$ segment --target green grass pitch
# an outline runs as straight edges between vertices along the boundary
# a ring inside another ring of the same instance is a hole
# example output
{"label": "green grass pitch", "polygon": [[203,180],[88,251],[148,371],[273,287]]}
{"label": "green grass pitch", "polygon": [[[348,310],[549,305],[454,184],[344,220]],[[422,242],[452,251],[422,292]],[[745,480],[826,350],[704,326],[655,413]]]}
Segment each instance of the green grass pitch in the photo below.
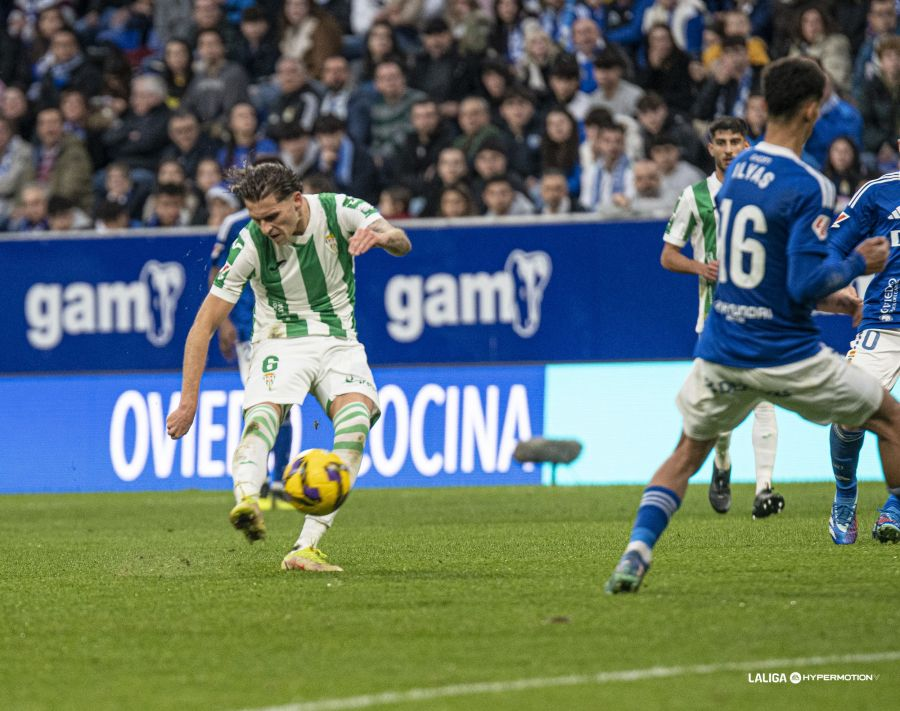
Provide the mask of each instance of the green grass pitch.
{"label": "green grass pitch", "polygon": [[782,515],[756,522],[750,520],[751,487],[736,487],[732,512],[722,517],[709,509],[704,485],[695,485],[659,546],[653,568],[637,596],[606,597],[600,590],[624,546],[640,492],[638,487],[363,490],[352,495],[322,547],[347,572],[327,575],[283,573],[278,564],[296,536],[301,517],[290,510],[268,513],[269,540],[251,547],[226,524],[231,495],[224,492],[0,497],[0,707],[7,709],[253,709],[297,703],[296,708],[350,708],[303,703],[417,689],[710,664],[712,671],[620,680],[473,693],[471,687],[416,701],[405,697],[371,708],[530,710],[625,708],[658,709],[895,708],[900,685],[900,661],[833,662],[796,669],[805,674],[878,674],[872,682],[751,683],[741,663],[760,661],[756,673],[790,673],[794,668],[763,666],[762,661],[899,651],[900,546],[878,546],[868,534],[885,489],[872,483],[861,488],[860,542],[848,547],[833,546],[826,531],[831,485],[780,485],[788,503]]}

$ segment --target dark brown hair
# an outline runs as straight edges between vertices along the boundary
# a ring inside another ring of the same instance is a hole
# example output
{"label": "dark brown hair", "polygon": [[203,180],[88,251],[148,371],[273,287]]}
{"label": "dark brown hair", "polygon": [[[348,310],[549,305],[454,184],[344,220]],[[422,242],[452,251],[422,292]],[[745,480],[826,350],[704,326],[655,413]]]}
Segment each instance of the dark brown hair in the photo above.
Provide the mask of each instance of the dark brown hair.
{"label": "dark brown hair", "polygon": [[229,169],[226,174],[226,179],[233,193],[237,195],[245,202],[258,202],[273,194],[278,202],[284,200],[296,192],[302,192],[302,182],[300,177],[290,169],[277,163],[268,162],[257,165]]}

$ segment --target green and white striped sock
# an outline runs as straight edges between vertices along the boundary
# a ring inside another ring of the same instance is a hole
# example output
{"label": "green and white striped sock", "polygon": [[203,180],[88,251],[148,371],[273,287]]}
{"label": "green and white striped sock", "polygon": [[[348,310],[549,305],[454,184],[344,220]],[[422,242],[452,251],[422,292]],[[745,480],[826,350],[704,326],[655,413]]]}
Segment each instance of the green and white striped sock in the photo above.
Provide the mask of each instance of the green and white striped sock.
{"label": "green and white striped sock", "polygon": [[268,455],[273,446],[279,426],[279,420],[277,412],[273,406],[266,404],[250,407],[245,413],[245,425],[240,442],[234,453],[232,464],[233,490],[237,502],[246,497],[257,497],[261,488],[267,477]]}

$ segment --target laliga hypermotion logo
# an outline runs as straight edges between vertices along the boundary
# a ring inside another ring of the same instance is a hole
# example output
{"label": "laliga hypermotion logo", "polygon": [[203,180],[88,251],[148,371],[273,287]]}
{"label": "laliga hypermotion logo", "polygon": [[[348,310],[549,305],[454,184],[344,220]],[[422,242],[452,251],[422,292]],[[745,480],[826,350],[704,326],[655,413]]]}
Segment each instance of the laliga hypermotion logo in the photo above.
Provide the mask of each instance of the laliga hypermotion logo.
{"label": "laliga hypermotion logo", "polygon": [[174,332],[176,307],[185,285],[185,274],[183,266],[177,262],[162,263],[152,259],[144,264],[139,279],[146,287],[149,294],[149,314],[150,320],[146,333],[148,340],[156,347],[165,346],[172,338]]}
{"label": "laliga hypermotion logo", "polygon": [[58,346],[64,335],[74,336],[117,333],[144,333],[151,344],[159,348],[168,344],[174,335],[177,304],[186,284],[185,270],[180,263],[149,260],[144,264],[136,281],[53,283],[37,283],[31,286],[25,296],[24,310],[28,328],[26,334],[29,343],[36,349],[51,350]]}
{"label": "laliga hypermotion logo", "polygon": [[506,261],[505,270],[512,278],[515,285],[515,317],[511,325],[516,334],[524,338],[532,337],[539,329],[541,317],[541,306],[544,293],[552,272],[552,262],[550,256],[544,251],[527,252],[517,249],[510,253]]}

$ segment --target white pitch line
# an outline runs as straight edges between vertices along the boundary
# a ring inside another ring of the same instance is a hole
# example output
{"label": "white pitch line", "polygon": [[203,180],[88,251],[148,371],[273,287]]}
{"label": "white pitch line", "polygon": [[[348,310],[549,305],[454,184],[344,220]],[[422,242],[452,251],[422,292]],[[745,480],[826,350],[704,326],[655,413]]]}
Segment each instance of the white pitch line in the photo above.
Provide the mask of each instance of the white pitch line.
{"label": "white pitch line", "polygon": [[679,676],[704,675],[732,671],[757,671],[781,666],[787,674],[799,667],[854,663],[900,661],[900,651],[875,653],[759,660],[683,666],[659,667],[606,672],[591,674],[463,684],[377,693],[350,697],[327,699],[261,708],[252,711],[341,711],[424,701],[435,699],[513,692],[533,689],[636,681]]}

